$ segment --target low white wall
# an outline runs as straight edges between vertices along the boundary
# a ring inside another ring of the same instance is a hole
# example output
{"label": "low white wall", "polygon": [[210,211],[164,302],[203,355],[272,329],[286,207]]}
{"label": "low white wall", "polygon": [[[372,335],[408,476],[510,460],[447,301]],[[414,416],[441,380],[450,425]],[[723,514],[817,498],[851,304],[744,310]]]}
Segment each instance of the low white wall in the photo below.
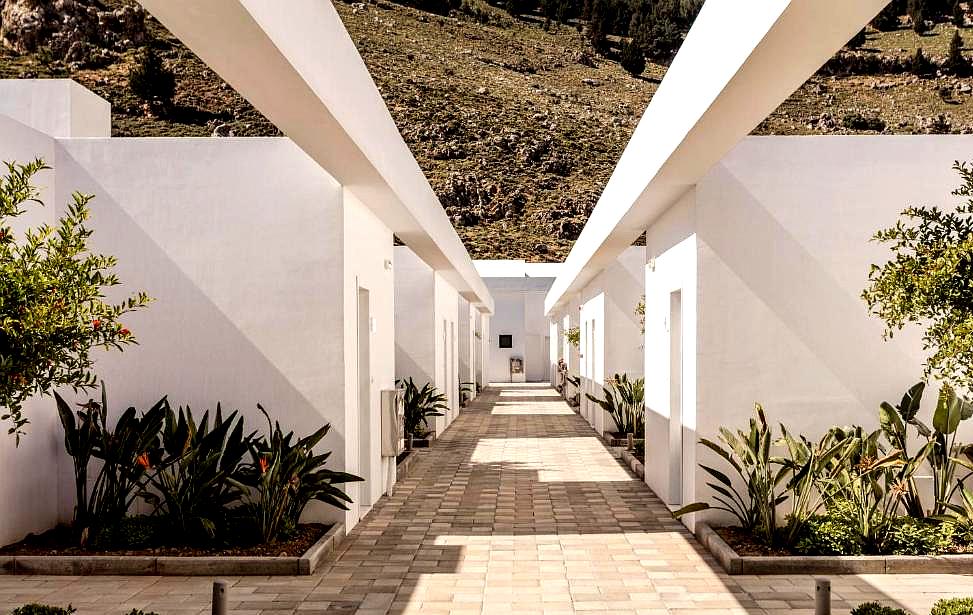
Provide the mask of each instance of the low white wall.
{"label": "low white wall", "polygon": [[33,128],[51,137],[109,137],[111,133],[110,103],[71,79],[0,79],[0,116],[6,116]]}

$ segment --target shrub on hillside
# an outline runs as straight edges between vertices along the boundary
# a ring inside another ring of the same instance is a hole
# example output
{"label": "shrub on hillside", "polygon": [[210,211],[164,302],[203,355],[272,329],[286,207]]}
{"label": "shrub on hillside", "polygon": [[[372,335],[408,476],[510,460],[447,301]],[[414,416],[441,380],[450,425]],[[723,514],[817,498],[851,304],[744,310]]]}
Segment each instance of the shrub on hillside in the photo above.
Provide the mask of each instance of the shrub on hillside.
{"label": "shrub on hillside", "polygon": [[884,131],[886,127],[886,122],[879,117],[870,115],[866,115],[859,111],[852,111],[845,114],[842,119],[842,125],[846,128],[852,130],[864,130],[880,132]]}
{"label": "shrub on hillside", "polygon": [[644,56],[640,47],[631,40],[623,48],[620,57],[620,64],[625,70],[633,76],[638,77],[644,72],[646,65]]}
{"label": "shrub on hillside", "polygon": [[916,51],[910,61],[910,69],[913,74],[921,77],[930,76],[935,72],[936,66],[924,53],[921,47],[916,49]]}
{"label": "shrub on hillside", "polygon": [[950,43],[949,54],[944,66],[947,71],[956,76],[966,76],[970,74],[971,70],[971,66],[969,61],[963,54],[964,41],[958,30],[955,31]]}
{"label": "shrub on hillside", "polygon": [[129,70],[128,81],[129,88],[134,95],[145,102],[158,102],[165,106],[169,106],[175,94],[176,81],[174,73],[165,66],[163,60],[152,47],[144,47],[137,57],[135,65]]}
{"label": "shrub on hillside", "polygon": [[867,41],[866,33],[864,27],[853,37],[848,42],[846,46],[852,49],[858,49],[865,45]]}

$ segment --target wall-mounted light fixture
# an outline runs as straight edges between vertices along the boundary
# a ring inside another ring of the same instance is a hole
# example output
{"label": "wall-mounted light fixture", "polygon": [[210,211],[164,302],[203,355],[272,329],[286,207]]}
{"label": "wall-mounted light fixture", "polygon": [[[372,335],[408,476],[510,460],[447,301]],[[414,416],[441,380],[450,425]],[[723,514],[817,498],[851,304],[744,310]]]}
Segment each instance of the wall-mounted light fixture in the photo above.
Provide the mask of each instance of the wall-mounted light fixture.
{"label": "wall-mounted light fixture", "polygon": [[390,259],[385,259],[384,262],[384,268],[387,272],[392,270],[392,260]]}

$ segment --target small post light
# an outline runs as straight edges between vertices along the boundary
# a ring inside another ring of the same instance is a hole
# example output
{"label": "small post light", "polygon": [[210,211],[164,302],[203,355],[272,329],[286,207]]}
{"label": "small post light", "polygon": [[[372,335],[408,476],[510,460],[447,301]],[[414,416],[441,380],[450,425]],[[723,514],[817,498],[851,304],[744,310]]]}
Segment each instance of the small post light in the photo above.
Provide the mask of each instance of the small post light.
{"label": "small post light", "polygon": [[227,615],[228,611],[228,583],[224,580],[215,580],[213,584],[212,611],[212,615]]}
{"label": "small post light", "polygon": [[829,579],[821,578],[815,579],[815,615],[831,615],[831,584]]}

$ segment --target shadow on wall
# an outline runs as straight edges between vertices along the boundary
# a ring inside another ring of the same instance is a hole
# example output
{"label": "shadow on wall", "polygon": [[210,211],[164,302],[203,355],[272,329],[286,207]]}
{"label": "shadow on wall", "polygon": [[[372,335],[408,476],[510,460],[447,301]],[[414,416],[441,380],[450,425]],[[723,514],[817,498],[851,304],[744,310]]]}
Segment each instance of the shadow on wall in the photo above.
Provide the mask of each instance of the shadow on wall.
{"label": "shadow on wall", "polygon": [[[333,427],[320,446],[333,452],[330,468],[341,469],[344,463],[342,372],[324,347],[309,353],[317,359],[324,378],[333,379],[334,398],[310,400],[291,375],[281,370],[244,331],[251,323],[228,316],[173,260],[155,237],[148,234],[98,181],[88,176],[79,188],[97,194],[93,204],[94,248],[114,254],[120,260],[117,269],[126,289],[145,288],[156,300],[146,309],[128,318],[140,344],[121,353],[106,354],[96,357],[96,371],[106,383],[110,408],[116,414],[131,405],[144,410],[166,394],[172,406],[188,405],[198,412],[214,408],[219,401],[225,410],[240,409],[249,428],[265,432],[268,424],[255,405],[261,402],[286,430],[307,433],[330,421]],[[291,337],[296,349],[321,336],[341,340],[341,323],[322,318],[294,324],[280,321],[282,337]],[[314,515],[319,518],[344,521],[343,512],[329,509]],[[255,303],[260,301],[258,289],[253,291]],[[69,465],[66,455],[61,451],[62,464]],[[246,284],[246,280],[234,279],[233,284]],[[66,399],[79,399],[73,394]]]}

